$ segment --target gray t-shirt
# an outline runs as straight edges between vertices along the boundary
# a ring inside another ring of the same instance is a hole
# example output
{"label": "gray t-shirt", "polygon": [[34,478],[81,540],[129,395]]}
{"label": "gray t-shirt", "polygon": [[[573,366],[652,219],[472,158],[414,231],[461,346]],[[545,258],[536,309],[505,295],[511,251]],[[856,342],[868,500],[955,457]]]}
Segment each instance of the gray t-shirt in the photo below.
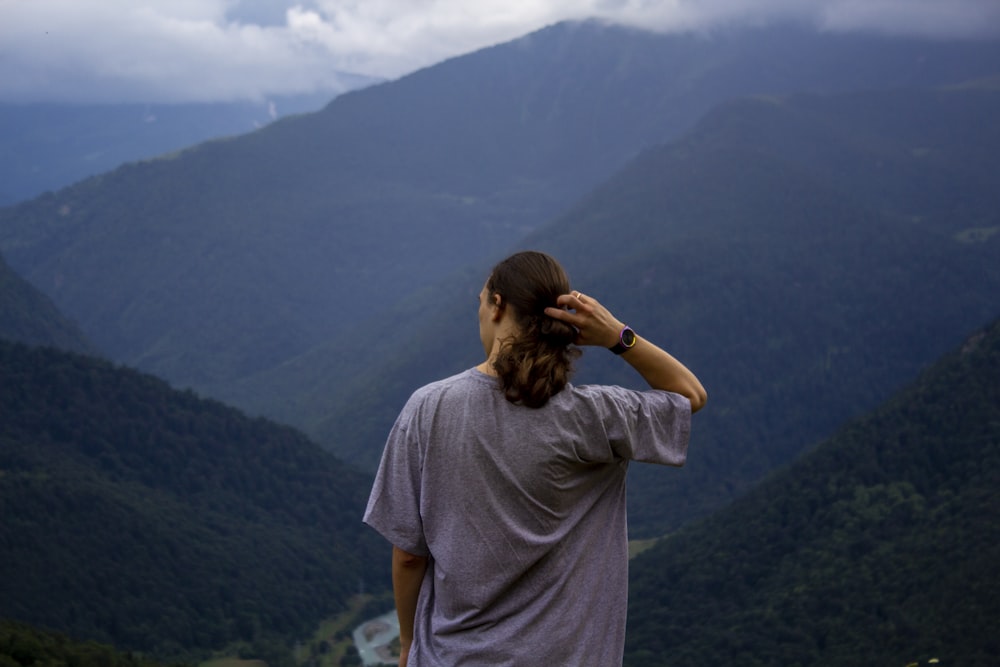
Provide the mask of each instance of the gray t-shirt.
{"label": "gray t-shirt", "polygon": [[622,663],[627,603],[627,544],[625,478],[629,460],[679,466],[685,462],[690,430],[690,403],[685,397],[665,391],[636,391],[610,386],[568,386],[538,410],[512,404],[505,399],[496,379],[473,369],[416,390],[403,409],[390,433],[363,520],[401,550],[431,557],[419,596],[409,667],[507,666],[512,667],[611,667]]}

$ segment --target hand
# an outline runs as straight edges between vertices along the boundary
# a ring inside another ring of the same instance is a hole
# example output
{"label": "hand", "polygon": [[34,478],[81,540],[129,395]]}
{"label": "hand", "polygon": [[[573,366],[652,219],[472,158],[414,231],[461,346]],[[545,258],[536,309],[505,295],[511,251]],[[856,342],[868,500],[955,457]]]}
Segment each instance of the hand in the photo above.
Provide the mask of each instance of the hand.
{"label": "hand", "polygon": [[590,345],[610,348],[619,342],[620,333],[625,325],[617,319],[602,305],[596,299],[573,290],[573,293],[560,295],[557,299],[557,304],[561,307],[549,307],[545,309],[545,314],[553,318],[561,320],[575,327],[579,331],[575,344],[580,345]]}
{"label": "hand", "polygon": [[[622,357],[636,369],[652,388],[669,391],[683,395],[690,400],[692,413],[702,408],[707,400],[707,394],[697,377],[674,357],[648,340],[637,337],[637,345]],[[545,308],[545,314],[574,326],[578,331],[576,345],[592,345],[610,348],[619,342],[620,333],[624,325],[594,298],[575,291],[557,297],[558,307]]]}

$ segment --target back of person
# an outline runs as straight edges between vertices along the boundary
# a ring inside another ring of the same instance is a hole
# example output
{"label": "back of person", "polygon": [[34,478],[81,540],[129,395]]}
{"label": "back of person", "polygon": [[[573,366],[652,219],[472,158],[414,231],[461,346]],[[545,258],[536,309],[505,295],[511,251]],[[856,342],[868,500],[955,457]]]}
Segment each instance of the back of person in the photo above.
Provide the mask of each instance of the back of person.
{"label": "back of person", "polygon": [[[608,667],[622,663],[627,599],[627,538],[624,481],[630,459],[677,466],[684,464],[690,430],[691,398],[662,388],[639,392],[618,387],[563,385],[538,405],[529,408],[484,364],[417,390],[403,408],[390,434],[364,519],[394,544],[394,576],[405,663],[411,667],[472,665]],[[483,302],[479,311],[484,348],[493,356],[514,333],[484,322]],[[404,554],[419,566],[412,571],[397,566],[396,554]],[[620,327],[608,314],[603,329]],[[553,296],[546,308],[560,305]],[[486,305],[489,318],[498,313]]]}

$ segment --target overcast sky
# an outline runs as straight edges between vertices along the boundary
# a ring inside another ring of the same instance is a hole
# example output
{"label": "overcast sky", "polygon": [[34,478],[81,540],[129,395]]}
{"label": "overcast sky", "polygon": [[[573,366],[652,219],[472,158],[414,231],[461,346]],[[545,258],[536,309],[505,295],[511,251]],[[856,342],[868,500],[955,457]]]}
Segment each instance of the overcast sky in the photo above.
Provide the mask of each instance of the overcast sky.
{"label": "overcast sky", "polygon": [[665,31],[700,29],[794,18],[827,30],[864,29],[933,36],[979,36],[1000,31],[1000,0],[299,0],[0,0],[0,101],[139,102],[143,103],[257,99],[298,92],[339,91],[344,86],[343,71],[392,79],[440,60],[517,37],[561,20],[593,17]]}

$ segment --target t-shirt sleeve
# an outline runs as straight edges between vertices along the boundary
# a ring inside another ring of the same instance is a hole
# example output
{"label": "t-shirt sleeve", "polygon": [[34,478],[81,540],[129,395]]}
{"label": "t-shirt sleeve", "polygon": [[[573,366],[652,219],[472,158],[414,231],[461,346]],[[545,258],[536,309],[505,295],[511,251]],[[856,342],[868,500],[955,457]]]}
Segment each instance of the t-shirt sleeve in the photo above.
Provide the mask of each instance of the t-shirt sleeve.
{"label": "t-shirt sleeve", "polygon": [[686,460],[691,428],[691,408],[689,399],[679,394],[660,390],[635,391],[618,387],[605,387],[606,428],[610,445],[616,456],[626,459],[641,462],[675,466],[682,466]]}
{"label": "t-shirt sleeve", "polygon": [[363,521],[375,529],[393,545],[409,553],[425,556],[430,554],[424,537],[420,509],[421,477],[421,457],[419,444],[412,421],[413,405],[407,405],[397,419],[388,438],[368,502]]}

